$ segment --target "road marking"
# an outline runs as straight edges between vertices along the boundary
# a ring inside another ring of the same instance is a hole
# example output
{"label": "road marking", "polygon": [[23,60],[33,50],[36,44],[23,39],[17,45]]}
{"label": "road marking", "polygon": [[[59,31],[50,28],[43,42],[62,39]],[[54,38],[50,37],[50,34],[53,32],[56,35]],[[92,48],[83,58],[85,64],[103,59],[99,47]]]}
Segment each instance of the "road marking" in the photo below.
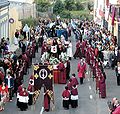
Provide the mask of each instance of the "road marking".
{"label": "road marking", "polygon": [[90,91],[92,89],[90,85],[89,87]]}
{"label": "road marking", "polygon": [[90,95],[90,99],[93,99],[93,97],[94,96]]}
{"label": "road marking", "polygon": [[89,77],[88,80],[89,81],[90,81]]}
{"label": "road marking", "polygon": [[42,107],[40,111],[40,114],[42,114],[44,110],[44,107]]}

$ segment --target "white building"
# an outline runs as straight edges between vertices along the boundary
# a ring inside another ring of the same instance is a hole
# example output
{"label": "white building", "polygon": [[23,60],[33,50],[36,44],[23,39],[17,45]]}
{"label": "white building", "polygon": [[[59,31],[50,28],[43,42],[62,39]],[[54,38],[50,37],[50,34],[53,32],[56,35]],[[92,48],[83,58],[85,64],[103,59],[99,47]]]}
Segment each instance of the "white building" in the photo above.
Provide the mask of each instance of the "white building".
{"label": "white building", "polygon": [[30,17],[36,17],[36,6],[34,2],[34,0],[9,0],[10,4],[10,8],[11,8],[15,7],[19,15],[19,20],[24,19]]}
{"label": "white building", "polygon": [[2,37],[3,37],[7,38],[9,35],[9,4],[8,0],[0,0],[0,41]]}
{"label": "white building", "polygon": [[118,41],[118,45],[120,46],[120,0],[94,0],[94,22],[100,25],[103,25],[100,27],[106,27],[113,35],[117,37]]}
{"label": "white building", "polygon": [[102,26],[100,27],[103,27],[103,19],[105,15],[104,14],[104,10],[105,10],[104,8],[105,4],[105,0],[94,0],[94,22]]}
{"label": "white building", "polygon": [[109,0],[110,5],[111,4],[115,4],[113,5],[117,4],[120,4],[120,0]]}

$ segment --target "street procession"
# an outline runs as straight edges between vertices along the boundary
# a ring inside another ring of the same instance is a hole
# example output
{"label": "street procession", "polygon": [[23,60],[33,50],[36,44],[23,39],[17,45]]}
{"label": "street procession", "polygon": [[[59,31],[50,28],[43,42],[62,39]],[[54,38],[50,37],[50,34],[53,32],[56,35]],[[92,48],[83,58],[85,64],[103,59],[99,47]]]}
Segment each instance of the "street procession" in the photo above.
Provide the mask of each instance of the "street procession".
{"label": "street procession", "polygon": [[[55,18],[47,18],[38,17],[36,25],[32,26],[25,22],[20,29],[15,29],[13,35],[12,46],[11,44],[11,40],[7,35],[7,37],[0,33],[0,113],[3,114],[42,114],[64,114],[62,113],[69,114],[88,114],[120,114],[120,93],[119,89],[120,85],[120,51],[119,38],[113,32],[117,28],[112,28],[112,32],[105,27],[105,25],[101,25],[92,19],[90,20],[86,18],[82,19],[74,18],[63,18],[59,15],[55,15]],[[115,13],[112,12],[112,25],[116,24],[115,19]],[[14,22],[14,20],[12,20],[9,27],[11,27]],[[0,5],[2,2],[0,0]],[[3,28],[1,26],[0,30]]]}

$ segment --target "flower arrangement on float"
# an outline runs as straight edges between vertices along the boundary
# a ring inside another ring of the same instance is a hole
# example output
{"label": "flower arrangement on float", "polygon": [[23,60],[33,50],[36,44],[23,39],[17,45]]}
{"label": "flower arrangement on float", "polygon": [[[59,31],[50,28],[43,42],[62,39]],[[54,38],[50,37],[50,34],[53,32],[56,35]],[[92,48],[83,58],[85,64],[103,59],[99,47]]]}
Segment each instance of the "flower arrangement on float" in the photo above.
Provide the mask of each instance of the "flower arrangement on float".
{"label": "flower arrangement on float", "polygon": [[50,55],[48,52],[44,52],[41,58],[41,62],[44,63],[45,63],[45,61],[49,59]]}
{"label": "flower arrangement on float", "polygon": [[56,58],[54,57],[50,57],[49,62],[51,65],[58,65],[60,61]]}
{"label": "flower arrangement on float", "polygon": [[65,62],[69,59],[68,58],[67,54],[62,52],[60,56],[59,57],[62,61],[63,63],[67,63]]}
{"label": "flower arrangement on float", "polygon": [[[49,60],[49,63],[54,66],[52,67],[55,69],[57,69],[57,67],[60,62],[61,59],[62,61],[65,65],[66,67],[66,61],[67,61],[69,57],[68,57],[66,52],[61,52],[61,55],[60,53],[59,58],[57,58],[53,56],[48,52],[44,52],[41,58],[41,61],[44,65],[45,62]],[[53,43],[53,39],[49,38],[48,38],[46,42],[48,47],[51,47]],[[57,39],[57,42],[59,46],[65,46],[63,45],[62,45],[61,41],[58,37]]]}
{"label": "flower arrangement on float", "polygon": [[50,61],[48,62],[52,65],[58,66],[57,65],[59,64],[60,60],[61,59],[64,64],[65,64],[68,59],[68,58],[67,54],[62,52],[60,56],[59,55],[59,59],[52,56],[50,58],[50,54],[47,52],[46,52],[42,55],[41,60],[41,61],[43,64],[48,60]]}

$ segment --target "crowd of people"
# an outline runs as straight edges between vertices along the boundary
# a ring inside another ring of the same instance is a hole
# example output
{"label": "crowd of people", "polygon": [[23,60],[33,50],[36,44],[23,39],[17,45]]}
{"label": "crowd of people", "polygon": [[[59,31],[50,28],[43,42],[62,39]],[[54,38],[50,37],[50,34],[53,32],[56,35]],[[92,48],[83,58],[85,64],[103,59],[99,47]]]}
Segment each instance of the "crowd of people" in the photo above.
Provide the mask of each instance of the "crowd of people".
{"label": "crowd of people", "polygon": [[[86,73],[89,68],[91,77],[96,80],[96,92],[98,92],[100,98],[106,98],[106,75],[104,69],[104,55],[103,51],[114,51],[113,58],[114,63],[110,65],[114,68],[117,64],[117,61],[119,53],[116,56],[117,50],[117,38],[110,33],[109,31],[104,28],[100,29],[99,25],[98,25],[93,22],[76,20],[72,19],[70,23],[68,20],[62,22],[59,17],[56,21],[44,20],[40,20],[38,27],[30,29],[30,34],[20,31],[16,31],[15,36],[15,45],[19,45],[19,52],[21,49],[21,52],[18,56],[18,52],[10,52],[9,47],[10,42],[8,37],[6,41],[4,38],[1,41],[0,53],[1,57],[0,62],[0,95],[1,99],[0,106],[0,110],[4,110],[4,105],[6,101],[11,101],[15,93],[17,96],[17,105],[21,111],[25,111],[28,107],[28,105],[33,105],[33,99],[34,87],[33,82],[34,78],[33,74],[30,78],[31,79],[28,85],[28,88],[23,87],[24,75],[28,74],[28,68],[30,68],[32,64],[32,58],[35,58],[35,53],[38,52],[39,46],[41,47],[41,64],[48,64],[57,65],[57,69],[60,71],[59,76],[59,83],[64,84],[68,83],[62,94],[63,102],[63,107],[68,110],[70,104],[72,108],[78,107],[78,91],[77,89],[78,85],[78,81],[74,73],[70,78],[70,60],[74,59],[79,58],[78,66],[77,67],[78,77],[80,80],[80,84],[83,84]],[[72,43],[70,39],[72,31],[74,35],[77,42],[76,45],[76,50],[74,54],[72,52]],[[23,34],[23,39],[19,39],[19,34]],[[119,84],[120,82],[120,78],[117,78]],[[117,114],[116,112],[112,114]],[[120,70],[116,70],[117,72]]]}
{"label": "crowd of people", "polygon": [[[29,41],[24,35],[23,39],[17,39],[19,44],[19,50],[17,50],[13,52],[8,49],[10,48],[5,48],[8,50],[4,50],[4,48],[2,48],[2,50],[0,54],[2,55],[0,61],[0,109],[1,111],[4,110],[4,106],[6,102],[11,101],[15,95],[20,99],[18,100],[21,104],[18,106],[21,110],[25,110],[27,107],[28,102],[30,98],[29,99],[31,92],[35,92],[34,91],[31,86],[31,82],[29,85],[28,83],[28,89],[24,88],[19,89],[21,85],[24,81],[24,76],[27,75],[29,70],[27,70],[31,67],[32,63],[32,58],[35,58],[35,54],[37,51],[37,42],[35,38],[35,37],[32,36],[31,35]],[[5,41],[3,37],[2,42],[8,45],[10,43],[6,43],[6,39]],[[18,33],[18,30],[15,34],[16,37],[18,37],[19,37],[20,33],[17,36],[16,35]],[[26,105],[24,107],[22,104],[22,103]]]}

